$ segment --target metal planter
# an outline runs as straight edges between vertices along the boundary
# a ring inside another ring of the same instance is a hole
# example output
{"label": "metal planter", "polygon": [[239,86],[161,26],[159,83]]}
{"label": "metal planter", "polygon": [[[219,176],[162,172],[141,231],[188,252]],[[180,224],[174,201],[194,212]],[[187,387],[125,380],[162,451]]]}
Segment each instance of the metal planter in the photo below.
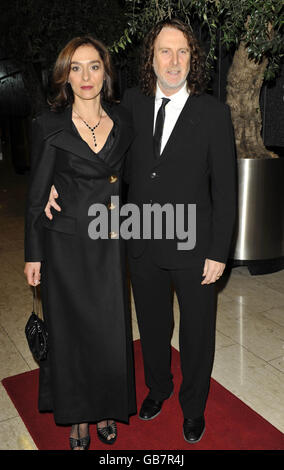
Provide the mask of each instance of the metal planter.
{"label": "metal planter", "polygon": [[242,159],[238,160],[238,218],[232,252],[230,258],[239,261],[256,261],[280,258],[284,256],[284,158],[273,159],[268,158],[266,159]]}

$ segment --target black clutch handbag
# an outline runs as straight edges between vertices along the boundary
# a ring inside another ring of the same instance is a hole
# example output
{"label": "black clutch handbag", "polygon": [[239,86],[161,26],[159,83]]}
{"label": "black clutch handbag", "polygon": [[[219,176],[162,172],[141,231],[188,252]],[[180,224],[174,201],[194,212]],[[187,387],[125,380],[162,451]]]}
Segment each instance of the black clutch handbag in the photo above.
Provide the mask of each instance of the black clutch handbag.
{"label": "black clutch handbag", "polygon": [[31,351],[36,361],[42,361],[46,359],[48,350],[48,334],[45,322],[41,319],[36,311],[35,306],[35,302],[37,299],[36,289],[34,286],[33,295],[33,310],[25,327],[25,332],[28,344]]}

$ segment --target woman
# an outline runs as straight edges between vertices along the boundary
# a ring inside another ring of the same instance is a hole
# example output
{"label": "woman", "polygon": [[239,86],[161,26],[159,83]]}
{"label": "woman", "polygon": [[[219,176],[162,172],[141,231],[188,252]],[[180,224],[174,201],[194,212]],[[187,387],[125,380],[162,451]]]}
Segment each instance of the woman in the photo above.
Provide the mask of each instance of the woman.
{"label": "woman", "polygon": [[[40,411],[52,410],[57,424],[72,424],[70,439],[71,448],[77,450],[87,449],[90,441],[87,423],[96,422],[99,439],[108,444],[114,443],[117,435],[115,419],[127,422],[130,414],[136,413],[130,319],[128,307],[123,247],[117,233],[111,232],[107,239],[90,237],[88,232],[91,219],[88,214],[89,208],[95,203],[106,204],[109,214],[115,208],[110,202],[112,196],[119,196],[122,166],[126,152],[132,140],[132,128],[126,111],[112,104],[112,74],[109,53],[103,44],[89,36],[72,39],[59,54],[54,70],[54,85],[57,92],[51,104],[51,108],[33,120],[33,140],[31,180],[27,203],[25,243],[25,273],[29,284],[33,286],[41,283],[43,310],[49,334],[49,347],[48,360],[41,363],[40,372],[39,407]],[[61,211],[55,213],[52,220],[45,218],[44,210],[52,183],[59,190]]]}

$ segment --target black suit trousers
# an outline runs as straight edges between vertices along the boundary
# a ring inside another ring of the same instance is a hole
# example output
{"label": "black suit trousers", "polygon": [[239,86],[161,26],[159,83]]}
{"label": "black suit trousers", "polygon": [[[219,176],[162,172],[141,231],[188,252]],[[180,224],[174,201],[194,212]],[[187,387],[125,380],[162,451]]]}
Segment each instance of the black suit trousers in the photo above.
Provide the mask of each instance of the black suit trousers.
{"label": "black suit trousers", "polygon": [[149,249],[146,249],[143,255],[137,259],[129,257],[129,265],[135,305],[143,354],[145,378],[146,384],[150,390],[149,396],[153,399],[160,400],[168,398],[173,389],[173,377],[171,373],[171,340],[174,322],[173,317],[173,292],[176,291],[180,312],[179,343],[182,374],[183,378],[179,393],[179,399],[184,417],[195,418],[203,414],[205,409],[209,388],[214,357],[215,343],[216,303],[216,293],[215,284],[201,285],[204,263],[205,259],[186,269],[164,269],[155,264],[152,260]]}

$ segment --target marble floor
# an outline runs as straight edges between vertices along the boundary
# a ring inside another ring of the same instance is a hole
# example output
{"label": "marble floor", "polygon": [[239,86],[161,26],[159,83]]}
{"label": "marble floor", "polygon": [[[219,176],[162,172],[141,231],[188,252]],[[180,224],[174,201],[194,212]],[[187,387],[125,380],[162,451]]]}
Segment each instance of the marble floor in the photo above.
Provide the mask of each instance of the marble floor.
{"label": "marble floor", "polygon": [[[213,372],[214,378],[277,428],[284,433],[284,270],[272,274],[251,276],[245,266],[232,269],[219,283],[215,361]],[[23,270],[23,226],[24,203],[28,176],[14,174],[11,168],[1,166],[0,171],[0,302],[0,379],[37,368],[28,348],[24,334],[24,329],[31,307],[31,291],[25,281]],[[34,442],[0,382],[0,449],[37,449]],[[171,345],[178,349],[179,309],[175,298],[174,308],[175,326]],[[134,306],[132,310],[134,339],[139,338]]]}

